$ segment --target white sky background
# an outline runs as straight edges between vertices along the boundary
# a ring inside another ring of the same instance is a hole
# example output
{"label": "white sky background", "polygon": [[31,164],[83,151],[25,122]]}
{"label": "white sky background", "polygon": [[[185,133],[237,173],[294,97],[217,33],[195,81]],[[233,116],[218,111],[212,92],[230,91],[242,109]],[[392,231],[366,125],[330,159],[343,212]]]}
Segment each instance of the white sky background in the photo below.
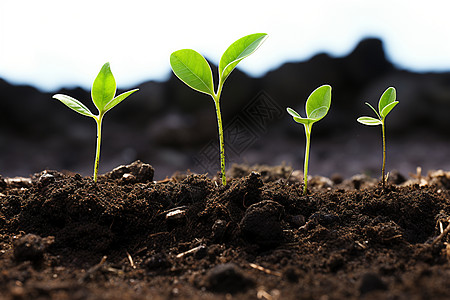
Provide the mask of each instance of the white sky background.
{"label": "white sky background", "polygon": [[169,56],[173,51],[184,48],[195,49],[216,64],[227,47],[238,38],[251,33],[266,32],[270,36],[255,54],[241,62],[238,67],[252,76],[260,76],[285,62],[306,60],[319,52],[325,52],[335,56],[347,55],[364,36],[379,37],[383,39],[388,58],[399,67],[415,71],[450,71],[450,1],[442,0],[414,1],[386,0],[371,0],[259,1],[231,0],[223,1],[193,0],[189,1],[89,0],[66,1],[62,0],[0,0],[0,77],[13,83],[34,85],[43,90],[50,91],[63,87],[81,86],[88,89],[103,64],[109,61],[119,87],[128,88],[148,80],[166,80],[170,72]]}

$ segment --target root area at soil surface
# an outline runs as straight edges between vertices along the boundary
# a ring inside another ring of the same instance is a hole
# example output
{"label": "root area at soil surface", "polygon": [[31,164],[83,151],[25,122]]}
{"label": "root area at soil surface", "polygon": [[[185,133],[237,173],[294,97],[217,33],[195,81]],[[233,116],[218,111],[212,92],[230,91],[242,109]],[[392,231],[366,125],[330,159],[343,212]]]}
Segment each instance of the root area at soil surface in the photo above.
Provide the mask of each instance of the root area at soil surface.
{"label": "root area at soil surface", "polygon": [[308,195],[302,195],[301,175],[289,167],[235,166],[229,170],[227,186],[221,186],[220,180],[196,174],[179,174],[165,180],[153,181],[153,167],[140,161],[102,175],[96,184],[91,178],[45,170],[29,178],[0,178],[0,299],[298,299],[450,299],[450,249],[448,236],[450,216],[450,174],[442,171],[416,176],[408,180],[399,174],[391,173],[386,189],[382,189],[377,180],[357,175],[349,179],[311,177]]}

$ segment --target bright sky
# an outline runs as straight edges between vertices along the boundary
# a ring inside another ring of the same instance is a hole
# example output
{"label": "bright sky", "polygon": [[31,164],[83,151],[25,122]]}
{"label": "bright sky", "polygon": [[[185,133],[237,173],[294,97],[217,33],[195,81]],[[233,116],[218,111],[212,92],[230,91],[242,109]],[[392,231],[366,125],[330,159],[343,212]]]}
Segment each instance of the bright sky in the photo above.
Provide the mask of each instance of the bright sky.
{"label": "bright sky", "polygon": [[180,1],[108,0],[80,0],[74,1],[52,0],[0,0],[0,77],[10,82],[31,84],[43,90],[50,91],[63,87],[81,86],[88,89],[103,64],[109,61],[119,87],[128,88],[148,80],[166,80],[170,72],[169,57],[171,52],[184,48],[196,49],[216,65],[227,46],[244,35],[259,32],[267,32],[269,37],[256,53],[239,64],[238,68],[252,76],[260,76],[285,62],[306,60],[318,52],[325,52],[335,56],[347,55],[364,36],[382,37],[389,59],[399,67],[417,71],[450,71],[450,1],[444,0],[411,1],[401,0],[346,0],[256,1],[234,0],[221,1],[201,0]]}

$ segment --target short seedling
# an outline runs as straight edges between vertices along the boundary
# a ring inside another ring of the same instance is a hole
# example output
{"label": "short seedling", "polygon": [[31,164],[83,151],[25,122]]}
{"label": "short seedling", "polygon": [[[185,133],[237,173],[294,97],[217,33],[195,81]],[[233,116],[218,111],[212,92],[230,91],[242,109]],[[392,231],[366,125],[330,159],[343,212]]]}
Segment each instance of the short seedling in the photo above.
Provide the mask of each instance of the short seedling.
{"label": "short seedling", "polygon": [[389,87],[382,95],[379,101],[378,106],[378,113],[373,106],[366,102],[366,103],[375,113],[378,118],[374,118],[366,116],[360,117],[356,120],[365,125],[373,126],[382,125],[382,135],[383,151],[382,174],[382,186],[384,190],[385,184],[386,179],[385,172],[386,150],[385,131],[385,119],[389,112],[399,103],[396,99],[396,91],[394,87]]}
{"label": "short seedling", "polygon": [[211,69],[205,58],[200,54],[194,50],[190,49],[184,49],[173,52],[170,57],[170,63],[173,71],[176,76],[187,85],[193,89],[211,96],[215,103],[216,113],[218,125],[221,166],[221,177],[223,185],[226,185],[225,165],[224,142],[222,122],[220,107],[220,98],[224,82],[239,62],[256,51],[266,38],[268,34],[262,33],[256,33],[241,38],[230,45],[221,57],[218,68],[219,78],[216,91],[214,89],[213,78]]}
{"label": "short seedling", "polygon": [[110,63],[105,63],[94,81],[91,92],[92,100],[98,110],[99,114],[95,115],[84,105],[79,101],[69,96],[61,94],[57,94],[52,97],[60,101],[70,108],[79,113],[86,116],[91,117],[96,121],[97,127],[97,138],[96,155],[94,165],[94,171],[93,180],[97,182],[98,169],[100,156],[101,136],[101,131],[102,121],[105,113],[114,107],[130,95],[139,89],[136,89],[125,92],[115,97],[116,89],[116,83],[113,75],[110,69]]}
{"label": "short seedling", "polygon": [[305,129],[306,139],[306,144],[304,164],[304,184],[303,195],[307,195],[307,181],[309,158],[310,144],[310,140],[312,125],[316,122],[322,119],[327,114],[331,104],[331,86],[327,85],[323,85],[312,92],[308,98],[306,104],[306,118],[301,117],[297,112],[290,108],[287,108],[287,112],[292,116],[295,122],[303,124]]}

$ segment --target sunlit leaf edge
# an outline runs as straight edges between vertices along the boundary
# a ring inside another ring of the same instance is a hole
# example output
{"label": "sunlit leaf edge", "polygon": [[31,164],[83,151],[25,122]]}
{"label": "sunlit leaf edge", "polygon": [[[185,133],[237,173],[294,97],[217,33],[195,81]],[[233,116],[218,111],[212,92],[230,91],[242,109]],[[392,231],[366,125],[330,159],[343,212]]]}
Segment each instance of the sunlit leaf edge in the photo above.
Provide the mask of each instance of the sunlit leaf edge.
{"label": "sunlit leaf edge", "polygon": [[78,100],[72,97],[62,94],[56,94],[51,98],[57,99],[68,107],[77,112],[81,114],[89,117],[93,117],[94,116],[88,108]]}

